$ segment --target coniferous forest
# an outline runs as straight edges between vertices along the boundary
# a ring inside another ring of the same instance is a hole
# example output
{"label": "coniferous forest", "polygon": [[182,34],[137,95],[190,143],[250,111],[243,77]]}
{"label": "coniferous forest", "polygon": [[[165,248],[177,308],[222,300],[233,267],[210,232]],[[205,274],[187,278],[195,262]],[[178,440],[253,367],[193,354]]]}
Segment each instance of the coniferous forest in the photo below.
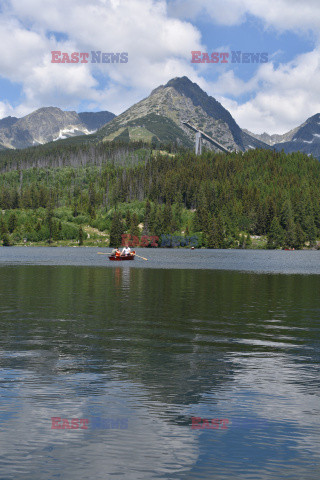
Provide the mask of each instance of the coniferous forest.
{"label": "coniferous forest", "polygon": [[197,237],[197,246],[211,248],[314,248],[320,235],[320,162],[299,152],[288,154],[266,150],[252,150],[245,153],[218,154],[208,150],[198,157],[192,151],[172,145],[146,145],[140,142],[99,144],[85,143],[76,140],[62,144],[58,142],[22,150],[0,152],[0,236],[2,245],[33,244],[68,244],[120,246],[122,233],[130,234],[137,238],[148,235],[159,236],[159,246],[166,236]]}

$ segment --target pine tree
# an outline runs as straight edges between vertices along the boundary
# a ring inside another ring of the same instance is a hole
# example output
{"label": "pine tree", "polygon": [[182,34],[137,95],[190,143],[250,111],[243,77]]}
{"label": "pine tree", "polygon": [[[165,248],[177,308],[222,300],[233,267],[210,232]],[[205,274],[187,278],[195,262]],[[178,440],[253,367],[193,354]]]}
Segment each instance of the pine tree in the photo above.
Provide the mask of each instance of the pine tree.
{"label": "pine tree", "polygon": [[293,220],[293,218],[289,217],[287,223],[286,222],[286,227],[284,231],[284,241],[285,245],[289,248],[293,248],[295,244],[296,240],[296,226]]}
{"label": "pine tree", "polygon": [[173,218],[172,227],[173,231],[177,231],[181,229],[182,220],[183,206],[182,202],[178,202],[180,203],[176,203],[173,210]]}
{"label": "pine tree", "polygon": [[206,236],[206,247],[210,249],[217,248],[216,246],[215,237],[215,220],[213,216],[209,221],[209,225],[208,232]]}
{"label": "pine tree", "polygon": [[88,201],[88,212],[90,216],[91,219],[94,219],[96,216],[95,208],[96,202],[96,195],[94,187],[94,184],[91,182],[89,186],[89,190],[88,195],[89,196]]}
{"label": "pine tree", "polygon": [[314,247],[316,245],[317,231],[313,217],[309,215],[309,216],[306,217],[305,222],[306,242],[307,240],[310,244],[310,247]]}
{"label": "pine tree", "polygon": [[60,240],[61,236],[62,226],[61,222],[59,222],[55,219],[52,219],[52,238],[55,242],[56,241]]}
{"label": "pine tree", "polygon": [[151,205],[149,201],[150,200],[147,200],[145,210],[144,219],[144,223],[143,234],[146,235],[150,234],[150,229],[151,211]]}
{"label": "pine tree", "polygon": [[239,248],[245,248],[246,240],[244,233],[243,235],[242,233],[239,237]]}
{"label": "pine tree", "polygon": [[112,219],[110,230],[110,246],[113,247],[118,247],[121,245],[123,230],[123,226],[120,213],[116,212],[114,212]]}
{"label": "pine tree", "polygon": [[6,222],[4,217],[1,214],[0,221],[0,235],[2,236],[4,234],[8,233],[8,230]]}
{"label": "pine tree", "polygon": [[7,225],[5,221],[1,215],[0,228],[0,237],[2,241],[3,246],[9,246],[11,245],[10,240],[10,238],[8,234],[8,230]]}
{"label": "pine tree", "polygon": [[211,218],[209,222],[209,231],[206,236],[207,249],[208,248],[224,248],[225,244],[224,233],[224,226],[222,218],[220,213],[216,219],[213,215]]}
{"label": "pine tree", "polygon": [[163,214],[163,233],[168,234],[172,233],[172,224],[173,220],[172,209],[171,204],[167,203],[166,203],[164,207]]}
{"label": "pine tree", "polygon": [[205,233],[209,234],[210,222],[208,211],[204,206],[200,205],[196,210],[195,214],[193,218],[193,231],[201,231]]}
{"label": "pine tree", "polygon": [[221,214],[219,213],[217,218],[216,225],[216,239],[218,247],[216,248],[224,248],[225,244],[225,231],[224,222]]}
{"label": "pine tree", "polygon": [[274,218],[276,215],[276,207],[275,203],[273,199],[269,197],[266,204],[266,213],[264,222],[263,222],[265,226],[265,232],[263,233],[268,233],[271,227],[272,222]]}
{"label": "pine tree", "polygon": [[53,205],[50,200],[50,202],[47,209],[46,221],[49,229],[49,237],[48,241],[50,245],[52,243],[53,227],[53,215],[54,217]]}
{"label": "pine tree", "polygon": [[248,234],[245,241],[245,248],[247,248],[251,246],[252,244],[252,240],[250,234]]}
{"label": "pine tree", "polygon": [[289,227],[292,228],[292,224],[294,224],[294,217],[291,202],[289,199],[286,199],[283,204],[282,207],[280,217],[280,224],[283,229],[288,229]]}
{"label": "pine tree", "polygon": [[156,203],[155,205],[151,207],[151,210],[149,218],[149,226],[148,224],[149,230],[148,234],[155,234],[156,224],[157,207]]}
{"label": "pine tree", "polygon": [[2,241],[3,246],[11,246],[10,238],[8,234],[9,233],[4,233],[1,235]]}
{"label": "pine tree", "polygon": [[265,211],[263,205],[259,205],[257,212],[256,223],[255,230],[255,234],[258,235],[262,235],[266,233],[266,216]]}
{"label": "pine tree", "polygon": [[39,206],[45,208],[47,207],[48,200],[48,196],[47,191],[44,187],[40,187],[39,192]]}
{"label": "pine tree", "polygon": [[163,226],[163,217],[162,210],[160,206],[155,206],[154,213],[155,211],[154,215],[155,215],[153,223],[153,229],[152,234],[157,236],[159,237],[164,233]]}
{"label": "pine tree", "polygon": [[140,237],[139,236],[140,234],[140,230],[138,226],[139,225],[139,221],[138,217],[136,213],[134,213],[131,218],[130,232],[132,236]]}
{"label": "pine tree", "polygon": [[90,205],[94,208],[96,204],[96,196],[94,187],[93,183],[90,183],[89,188],[89,205]]}
{"label": "pine tree", "polygon": [[82,228],[80,225],[78,234],[79,242],[79,246],[82,246],[84,242],[84,233]]}
{"label": "pine tree", "polygon": [[90,203],[88,208],[88,212],[90,216],[91,219],[95,219],[96,218],[96,214],[94,206]]}
{"label": "pine tree", "polygon": [[280,247],[283,245],[284,237],[284,232],[280,224],[278,217],[274,217],[271,224],[270,229],[267,236],[268,237],[267,244],[267,248],[271,249],[275,249]]}
{"label": "pine tree", "polygon": [[13,233],[17,226],[17,217],[15,213],[12,213],[9,218],[8,221],[8,229],[10,233]]}
{"label": "pine tree", "polygon": [[131,213],[129,209],[126,212],[125,223],[126,227],[126,231],[129,231],[131,227]]}
{"label": "pine tree", "polygon": [[73,217],[75,217],[75,219],[78,215],[78,206],[76,201],[74,201],[73,212]]}
{"label": "pine tree", "polygon": [[20,205],[20,198],[19,194],[17,190],[15,190],[12,201],[12,208],[14,209],[18,209]]}
{"label": "pine tree", "polygon": [[295,227],[296,231],[295,232],[295,241],[294,245],[293,245],[295,249],[301,249],[304,245],[306,240],[305,235],[299,222],[298,222]]}

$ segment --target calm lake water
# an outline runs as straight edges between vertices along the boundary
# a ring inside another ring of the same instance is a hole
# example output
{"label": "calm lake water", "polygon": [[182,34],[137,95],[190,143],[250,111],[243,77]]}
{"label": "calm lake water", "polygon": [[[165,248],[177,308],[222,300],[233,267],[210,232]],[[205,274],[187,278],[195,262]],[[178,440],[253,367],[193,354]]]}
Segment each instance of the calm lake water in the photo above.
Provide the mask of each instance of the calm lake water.
{"label": "calm lake water", "polygon": [[[0,248],[0,480],[169,479],[319,480],[320,466],[320,391],[319,384],[320,252],[171,250],[141,250],[136,252],[149,259],[115,264],[96,251],[109,251],[86,248]],[[203,426],[219,426],[215,428],[192,429],[192,417],[207,419],[208,423],[198,420]],[[52,417],[69,420],[55,422],[64,428],[52,428]],[[82,419],[82,423],[71,423],[71,419]],[[66,428],[72,425],[88,428]]]}

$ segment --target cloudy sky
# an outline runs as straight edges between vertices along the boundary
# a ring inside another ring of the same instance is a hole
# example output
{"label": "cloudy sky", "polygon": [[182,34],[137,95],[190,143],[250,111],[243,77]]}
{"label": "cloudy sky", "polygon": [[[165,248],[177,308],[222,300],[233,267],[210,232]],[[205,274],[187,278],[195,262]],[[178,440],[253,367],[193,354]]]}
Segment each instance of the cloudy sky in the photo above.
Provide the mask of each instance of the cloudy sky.
{"label": "cloudy sky", "polygon": [[[320,0],[279,0],[272,2],[264,0],[39,0],[0,0],[0,38],[2,47],[0,51],[0,119],[9,115],[20,117],[42,106],[57,106],[65,110],[88,111],[108,110],[118,114],[148,95],[152,89],[175,77],[185,75],[228,108],[240,126],[257,133],[283,133],[302,123],[310,116],[320,112]],[[268,53],[268,62],[264,63],[213,63],[191,63],[191,51],[216,52]],[[52,63],[52,51],[90,53],[88,63]],[[128,53],[128,63],[91,63],[91,51]]]}

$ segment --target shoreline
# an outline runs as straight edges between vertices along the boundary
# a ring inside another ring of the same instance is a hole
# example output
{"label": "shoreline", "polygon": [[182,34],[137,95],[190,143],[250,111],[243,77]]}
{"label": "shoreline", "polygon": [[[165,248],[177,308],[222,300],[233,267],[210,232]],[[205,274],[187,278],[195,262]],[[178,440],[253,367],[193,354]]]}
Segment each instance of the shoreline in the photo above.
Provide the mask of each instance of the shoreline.
{"label": "shoreline", "polygon": [[[304,247],[300,249],[277,248],[271,249],[265,248],[258,246],[251,246],[243,248],[237,248],[233,247],[221,249],[214,248],[200,247],[196,247],[192,248],[188,246],[189,247],[175,246],[169,247],[165,246],[149,247],[130,247],[132,248],[141,250],[145,252],[152,250],[158,250],[197,251],[206,251],[204,250],[213,251],[221,250],[232,251],[263,251],[267,252],[276,251],[293,251],[297,252],[306,251],[316,251],[320,250],[320,245],[313,247]],[[25,247],[34,247],[57,248],[95,248],[112,249],[117,247],[112,247],[101,244],[80,245],[76,243],[72,244],[68,244],[56,242],[52,242],[51,244],[47,244],[42,242],[29,242],[31,243],[21,244],[21,243],[8,246],[0,245],[0,248]],[[123,248],[123,246],[119,246],[119,248]]]}

